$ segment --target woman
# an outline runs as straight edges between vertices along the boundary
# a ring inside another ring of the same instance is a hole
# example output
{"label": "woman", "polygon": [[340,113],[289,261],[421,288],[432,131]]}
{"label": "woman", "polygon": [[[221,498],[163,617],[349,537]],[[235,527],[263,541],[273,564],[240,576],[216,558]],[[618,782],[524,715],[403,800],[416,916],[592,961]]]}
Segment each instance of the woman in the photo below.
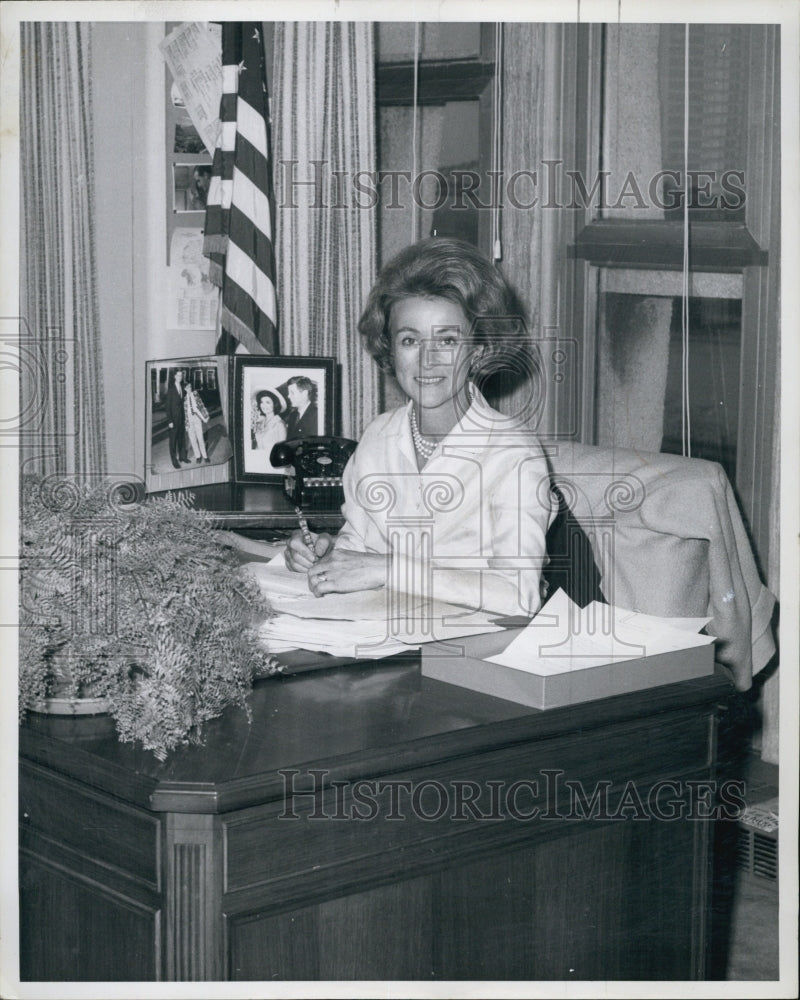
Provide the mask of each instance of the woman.
{"label": "woman", "polygon": [[270,472],[276,472],[269,463],[269,454],[274,444],[286,439],[287,435],[286,425],[279,415],[285,406],[278,394],[268,390],[262,390],[255,395],[255,412],[253,420],[253,439],[255,449],[267,452],[267,465]]}
{"label": "woman", "polygon": [[206,448],[204,436],[204,426],[209,420],[209,414],[199,395],[189,383],[184,394],[185,421],[187,433],[197,463],[203,462],[210,463]]}
{"label": "woman", "polygon": [[524,353],[524,324],[507,322],[523,313],[519,302],[498,271],[471,245],[453,239],[431,238],[407,248],[385,267],[371,292],[358,327],[367,348],[382,368],[394,374],[409,403],[377,418],[368,426],[344,473],[345,525],[335,541],[328,534],[312,535],[308,546],[299,532],[292,534],[285,557],[290,569],[306,573],[314,595],[389,587],[401,592],[424,593],[460,605],[506,614],[533,614],[540,606],[539,586],[550,509],[537,498],[547,495],[548,471],[540,446],[520,420],[506,417],[489,406],[470,377],[480,369],[496,367],[497,356]]}

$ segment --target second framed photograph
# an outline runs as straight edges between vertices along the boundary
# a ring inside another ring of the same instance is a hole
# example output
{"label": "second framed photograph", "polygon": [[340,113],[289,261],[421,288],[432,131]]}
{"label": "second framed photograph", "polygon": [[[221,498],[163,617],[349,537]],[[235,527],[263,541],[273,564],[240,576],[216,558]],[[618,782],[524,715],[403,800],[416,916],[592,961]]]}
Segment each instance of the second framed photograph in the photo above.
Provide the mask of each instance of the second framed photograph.
{"label": "second framed photograph", "polygon": [[337,423],[336,404],[336,363],[334,358],[274,357],[239,355],[235,357],[234,382],[233,423],[235,477],[238,482],[278,482],[285,473],[285,469],[275,468],[270,464],[270,453],[274,444],[284,440],[294,440],[314,436],[334,435]]}

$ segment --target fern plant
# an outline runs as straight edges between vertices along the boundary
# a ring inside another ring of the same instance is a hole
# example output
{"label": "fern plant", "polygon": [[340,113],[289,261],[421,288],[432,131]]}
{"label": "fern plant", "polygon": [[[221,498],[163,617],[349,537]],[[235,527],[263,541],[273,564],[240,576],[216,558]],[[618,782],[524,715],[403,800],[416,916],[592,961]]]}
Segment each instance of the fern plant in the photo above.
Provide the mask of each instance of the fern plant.
{"label": "fern plant", "polygon": [[232,703],[244,706],[254,678],[278,671],[257,633],[269,609],[255,581],[243,569],[235,554],[217,538],[211,514],[193,509],[187,499],[171,496],[141,500],[124,484],[82,485],[61,480],[25,477],[21,499],[20,716],[48,696],[105,698],[122,741],[139,741],[161,759],[178,744],[201,740],[203,724]]}

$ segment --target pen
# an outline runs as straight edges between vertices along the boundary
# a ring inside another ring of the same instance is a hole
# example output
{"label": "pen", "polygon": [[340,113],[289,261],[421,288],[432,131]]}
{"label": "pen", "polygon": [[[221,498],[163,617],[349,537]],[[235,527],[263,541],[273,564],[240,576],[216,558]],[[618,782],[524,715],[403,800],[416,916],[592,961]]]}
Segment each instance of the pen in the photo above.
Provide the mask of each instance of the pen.
{"label": "pen", "polygon": [[295,509],[299,527],[302,533],[304,542],[309,549],[314,553],[314,540],[311,534],[306,520],[300,507],[298,505]]}

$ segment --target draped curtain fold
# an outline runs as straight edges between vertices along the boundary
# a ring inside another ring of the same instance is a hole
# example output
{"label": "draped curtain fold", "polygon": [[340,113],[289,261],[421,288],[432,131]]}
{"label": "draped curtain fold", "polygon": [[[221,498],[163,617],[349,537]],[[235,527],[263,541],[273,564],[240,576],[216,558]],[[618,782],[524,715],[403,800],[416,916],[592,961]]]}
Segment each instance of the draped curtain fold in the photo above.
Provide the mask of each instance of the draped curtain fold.
{"label": "draped curtain fold", "polygon": [[342,433],[356,438],[379,410],[379,383],[377,370],[361,346],[357,330],[358,317],[376,274],[376,209],[353,186],[359,172],[376,170],[373,25],[367,23],[281,22],[275,25],[272,116],[277,210],[276,254],[281,324],[281,353],[306,356],[334,356],[341,365],[342,393]]}
{"label": "draped curtain fold", "polygon": [[20,270],[21,352],[22,459],[25,470],[46,474],[95,475],[106,471],[104,396],[93,226],[94,183],[91,75],[91,24],[26,22],[21,24],[21,266]]}
{"label": "draped curtain fold", "polygon": [[[569,164],[561,116],[563,81],[562,58],[564,25],[515,22],[503,24],[503,136],[502,159],[504,178],[523,177],[515,195],[517,201],[506,199],[502,216],[503,254],[501,269],[520,294],[528,312],[529,330],[533,340],[562,335],[561,282],[558,263],[563,257],[566,238],[567,213],[526,207],[538,193],[525,178],[542,169],[543,160],[549,158]],[[532,429],[544,437],[562,431],[564,405],[569,410],[569,402],[561,397],[559,387],[548,370],[545,355],[545,372],[548,388]],[[498,408],[508,413],[525,413],[532,388],[526,381],[505,399],[497,401]]]}

